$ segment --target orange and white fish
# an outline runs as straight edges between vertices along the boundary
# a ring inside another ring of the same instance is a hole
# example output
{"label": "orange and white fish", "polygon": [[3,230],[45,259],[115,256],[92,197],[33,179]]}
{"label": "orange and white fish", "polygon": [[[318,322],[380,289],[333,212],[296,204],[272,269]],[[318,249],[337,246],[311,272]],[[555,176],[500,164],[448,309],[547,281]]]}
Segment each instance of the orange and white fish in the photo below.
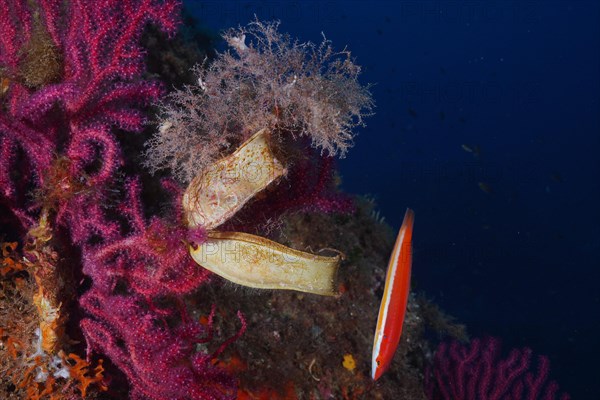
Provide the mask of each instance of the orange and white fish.
{"label": "orange and white fish", "polygon": [[414,211],[408,208],[389,261],[384,290],[375,333],[372,358],[372,379],[377,380],[389,368],[400,339],[409,295],[412,258],[412,236],[414,221]]}

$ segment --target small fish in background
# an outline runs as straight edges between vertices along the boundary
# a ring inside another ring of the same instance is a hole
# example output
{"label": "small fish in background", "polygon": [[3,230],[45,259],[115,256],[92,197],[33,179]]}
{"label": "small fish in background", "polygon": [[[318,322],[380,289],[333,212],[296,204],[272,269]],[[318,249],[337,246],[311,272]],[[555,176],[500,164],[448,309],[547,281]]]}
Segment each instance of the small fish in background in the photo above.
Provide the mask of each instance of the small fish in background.
{"label": "small fish in background", "polygon": [[483,182],[478,182],[478,186],[484,193],[489,194],[487,195],[493,194],[493,189],[487,183]]}
{"label": "small fish in background", "polygon": [[440,111],[438,115],[440,120],[443,121],[445,120],[445,113],[442,111]]}
{"label": "small fish in background", "polygon": [[461,148],[465,151],[473,154],[473,156],[479,158],[481,154],[481,150],[479,146],[477,145],[472,146],[465,144],[461,144]]}
{"label": "small fish in background", "polygon": [[409,108],[408,111],[409,115],[413,118],[417,118],[417,113],[413,108]]}
{"label": "small fish in background", "polygon": [[473,148],[470,146],[466,144],[461,144],[461,148],[465,151],[471,153],[473,153]]}
{"label": "small fish in background", "polygon": [[414,211],[408,208],[406,213],[390,258],[386,275],[383,297],[381,303],[374,338],[372,357],[372,379],[377,380],[389,368],[401,337],[403,324],[407,306],[410,289],[410,282],[412,263],[412,236],[414,221]]}

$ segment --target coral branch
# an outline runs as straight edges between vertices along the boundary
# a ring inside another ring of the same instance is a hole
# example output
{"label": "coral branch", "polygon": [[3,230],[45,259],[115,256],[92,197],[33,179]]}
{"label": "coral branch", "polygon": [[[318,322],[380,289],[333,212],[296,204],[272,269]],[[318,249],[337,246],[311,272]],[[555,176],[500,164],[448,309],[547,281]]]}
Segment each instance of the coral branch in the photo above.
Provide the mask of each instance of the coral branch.
{"label": "coral branch", "polygon": [[457,342],[443,343],[438,347],[432,366],[426,374],[425,379],[426,392],[429,400],[569,400],[570,396],[565,393],[558,395],[558,385],[554,382],[547,382],[550,367],[548,359],[541,355],[538,359],[537,373],[530,372],[532,351],[528,349],[513,349],[506,359],[500,357],[500,342],[492,337],[484,340],[476,339],[472,341],[470,347],[465,346]]}
{"label": "coral branch", "polygon": [[[107,354],[116,365],[128,375],[133,387],[131,398],[162,399],[181,399],[196,398],[200,399],[233,398],[234,381],[225,371],[213,366],[211,356],[196,351],[194,343],[205,341],[201,338],[208,330],[198,323],[189,321],[180,325],[173,331],[169,331],[165,326],[162,318],[157,318],[145,307],[142,298],[129,296],[108,296],[94,289],[85,295],[82,302],[86,308],[102,319],[102,323],[87,319],[82,322],[89,348]],[[236,337],[243,333],[245,322],[243,327]],[[228,340],[219,349],[230,343]]]}
{"label": "coral branch", "polygon": [[[140,185],[135,178],[127,179],[123,203],[113,200],[118,171],[123,162],[121,148],[113,132],[115,127],[132,132],[141,131],[147,119],[139,107],[154,102],[163,91],[160,85],[142,80],[145,53],[138,43],[145,26],[151,22],[169,34],[174,34],[178,22],[179,2],[172,0],[107,0],[98,2],[46,0],[37,2],[0,0],[0,80],[2,84],[0,99],[0,200],[20,222],[22,231],[31,231],[40,215],[50,218],[48,226],[62,249],[76,248],[65,265],[73,271],[56,268],[38,279],[40,289],[36,298],[38,309],[44,313],[39,360],[48,359],[45,350],[61,355],[60,347],[68,344],[60,338],[60,324],[53,318],[60,306],[51,301],[51,308],[46,307],[48,287],[80,269],[92,279],[91,288],[79,301],[85,316],[80,325],[89,345],[88,356],[94,351],[101,352],[123,371],[131,384],[131,398],[169,399],[178,398],[227,398],[236,384],[227,373],[213,366],[210,353],[196,350],[195,344],[204,340],[205,328],[189,320],[183,310],[184,322],[165,321],[176,317],[170,309],[153,306],[157,298],[175,302],[207,280],[209,274],[190,259],[185,243],[189,231],[178,225],[179,219],[170,223],[155,217],[146,223],[140,198]],[[87,363],[72,354],[57,363],[69,364],[73,379],[78,379],[83,396],[92,382],[102,387],[102,365],[90,371]],[[32,382],[31,396],[50,395],[56,379],[46,373],[45,386],[32,380],[33,373],[45,367],[40,362],[30,365],[24,380]],[[205,235],[200,228],[189,234],[199,244]],[[245,323],[241,315],[242,327],[239,334],[219,347],[218,353],[244,331]],[[29,391],[27,382],[20,389]]]}

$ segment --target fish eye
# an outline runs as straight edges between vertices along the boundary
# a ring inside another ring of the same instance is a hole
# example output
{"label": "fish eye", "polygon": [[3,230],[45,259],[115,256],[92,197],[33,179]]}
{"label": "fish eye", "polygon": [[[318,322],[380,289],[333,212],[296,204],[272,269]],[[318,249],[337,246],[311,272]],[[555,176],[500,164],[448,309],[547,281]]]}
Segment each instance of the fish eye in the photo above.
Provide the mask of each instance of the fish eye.
{"label": "fish eye", "polygon": [[381,364],[381,362],[378,358],[376,361],[377,366],[379,367]]}

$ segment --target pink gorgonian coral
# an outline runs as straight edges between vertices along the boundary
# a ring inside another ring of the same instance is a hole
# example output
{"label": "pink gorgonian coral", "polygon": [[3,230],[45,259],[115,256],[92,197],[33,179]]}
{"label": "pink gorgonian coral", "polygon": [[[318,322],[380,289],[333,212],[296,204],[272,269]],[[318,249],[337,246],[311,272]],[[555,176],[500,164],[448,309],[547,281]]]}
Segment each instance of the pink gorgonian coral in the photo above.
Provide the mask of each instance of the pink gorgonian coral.
{"label": "pink gorgonian coral", "polygon": [[430,400],[569,400],[570,396],[565,393],[559,393],[559,388],[555,381],[548,381],[550,366],[548,358],[543,356],[538,357],[537,369],[533,372],[531,362],[532,352],[529,348],[511,350],[506,358],[502,358],[499,340],[492,338],[473,340],[469,346],[457,342],[443,343],[438,347],[432,365],[427,372],[425,378],[425,392]]}
{"label": "pink gorgonian coral", "polygon": [[[0,96],[0,189],[2,203],[27,227],[32,225],[36,217],[32,206],[39,205],[39,195],[32,204],[31,186],[43,191],[59,185],[63,193],[50,207],[57,212],[57,221],[72,228],[74,242],[85,243],[93,233],[107,238],[115,233],[114,227],[102,219],[101,205],[104,199],[99,197],[106,185],[113,182],[115,170],[122,164],[119,146],[111,129],[116,127],[129,131],[140,131],[146,119],[139,107],[157,98],[160,92],[160,85],[140,79],[144,68],[144,53],[138,42],[144,26],[150,22],[173,34],[177,25],[178,2],[169,0],[108,0],[99,2],[47,0],[37,2],[0,0],[0,77],[3,83],[3,92]],[[60,182],[50,182],[53,162],[58,154],[69,160],[61,165]],[[94,195],[81,197],[80,193]]]}
{"label": "pink gorgonian coral", "polygon": [[[130,179],[123,185],[122,173],[123,155],[114,130],[141,131],[146,119],[141,107],[155,100],[162,91],[159,84],[143,80],[144,56],[139,40],[145,26],[151,22],[172,35],[177,27],[178,2],[171,0],[107,0],[98,2],[47,0],[37,2],[0,0],[0,199],[2,208],[11,214],[10,223],[23,234],[42,223],[50,232],[53,247],[66,251],[59,257],[65,261],[47,268],[55,268],[57,277],[68,277],[82,272],[91,278],[91,288],[78,300],[84,314],[80,325],[88,346],[88,355],[97,354],[108,359],[125,374],[130,384],[131,398],[230,398],[235,381],[213,366],[212,362],[229,340],[212,353],[197,350],[196,344],[211,341],[210,328],[188,319],[181,297],[207,280],[207,272],[193,264],[182,241],[190,236],[197,243],[203,239],[203,232],[189,232],[181,227],[177,215],[169,223],[156,217],[147,222],[144,217],[137,179]],[[61,282],[57,280],[53,285],[61,291]],[[162,307],[155,304],[160,297]],[[173,306],[165,308],[164,301]]]}

